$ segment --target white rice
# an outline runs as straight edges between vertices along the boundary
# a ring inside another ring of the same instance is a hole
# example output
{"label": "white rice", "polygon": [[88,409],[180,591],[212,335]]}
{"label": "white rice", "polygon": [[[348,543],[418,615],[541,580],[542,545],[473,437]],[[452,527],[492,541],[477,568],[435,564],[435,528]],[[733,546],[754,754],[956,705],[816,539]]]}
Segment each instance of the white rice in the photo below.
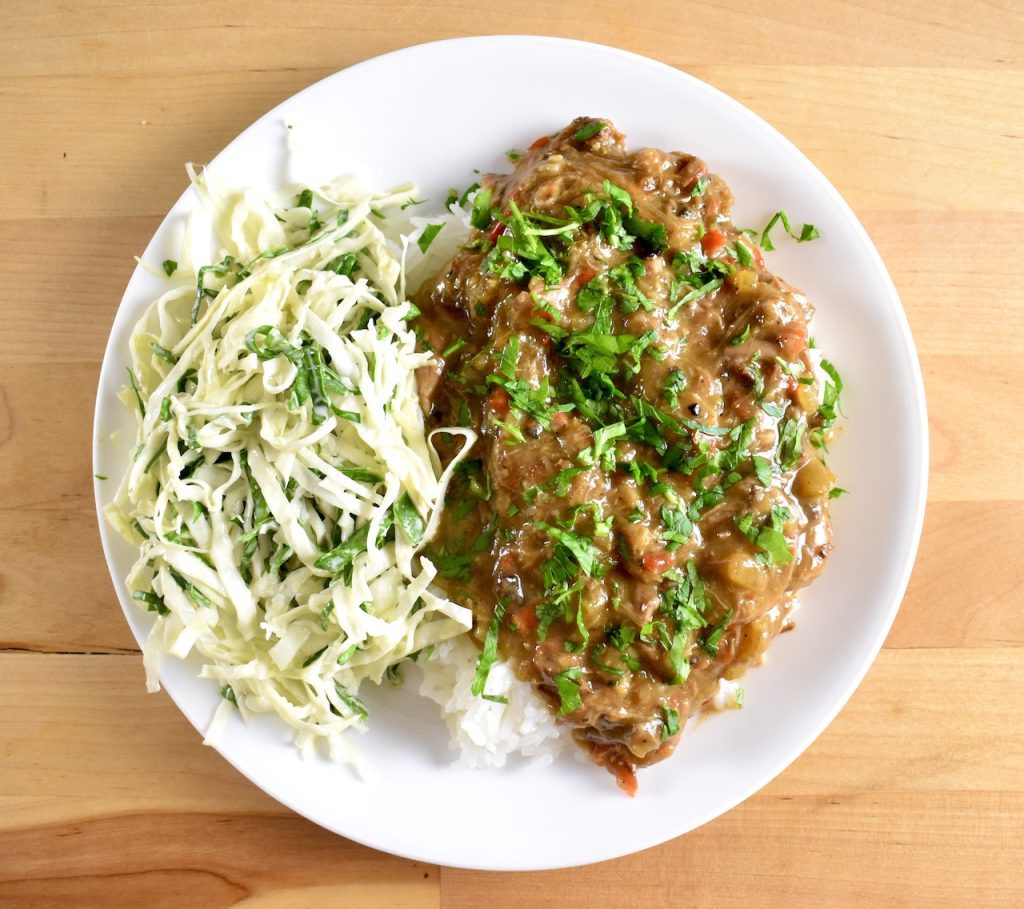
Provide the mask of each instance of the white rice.
{"label": "white rice", "polygon": [[539,766],[549,764],[564,748],[569,737],[563,734],[545,700],[530,684],[517,679],[508,663],[496,662],[487,676],[487,694],[506,697],[509,704],[497,703],[472,694],[471,687],[475,677],[479,651],[467,634],[438,644],[432,657],[420,665],[424,675],[418,693],[439,704],[451,737],[450,747],[460,753],[454,764],[471,768],[503,767],[510,755],[520,754]]}

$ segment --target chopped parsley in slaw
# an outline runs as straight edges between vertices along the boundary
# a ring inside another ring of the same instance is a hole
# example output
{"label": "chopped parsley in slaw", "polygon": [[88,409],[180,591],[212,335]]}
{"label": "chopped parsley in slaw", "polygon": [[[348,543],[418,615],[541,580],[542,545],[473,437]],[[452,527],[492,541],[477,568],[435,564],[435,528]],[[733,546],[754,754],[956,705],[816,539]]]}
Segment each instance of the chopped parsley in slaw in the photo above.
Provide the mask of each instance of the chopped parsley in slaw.
{"label": "chopped parsley in slaw", "polygon": [[[420,551],[437,527],[448,481],[461,455],[443,470],[424,430],[414,371],[427,360],[407,322],[417,311],[404,297],[404,256],[411,242],[424,250],[439,229],[422,228],[398,239],[386,220],[416,198],[413,185],[374,196],[341,179],[316,191],[294,188],[272,197],[224,188],[208,173],[189,171],[222,248],[213,263],[195,268],[187,251],[161,269],[176,285],[151,304],[133,331],[125,400],[139,415],[135,451],[107,516],[140,553],[126,581],[136,603],[157,615],[144,649],[148,688],[158,690],[158,659],[164,653],[183,659],[196,650],[205,660],[201,675],[217,682],[223,698],[207,739],[229,711],[275,713],[290,726],[303,752],[324,741],[335,760],[355,761],[355,752],[339,732],[365,726],[368,711],[358,697],[363,682],[378,683],[402,660],[470,628],[472,613],[432,589],[436,568]],[[470,429],[438,430],[463,436],[465,453],[477,436]]]}

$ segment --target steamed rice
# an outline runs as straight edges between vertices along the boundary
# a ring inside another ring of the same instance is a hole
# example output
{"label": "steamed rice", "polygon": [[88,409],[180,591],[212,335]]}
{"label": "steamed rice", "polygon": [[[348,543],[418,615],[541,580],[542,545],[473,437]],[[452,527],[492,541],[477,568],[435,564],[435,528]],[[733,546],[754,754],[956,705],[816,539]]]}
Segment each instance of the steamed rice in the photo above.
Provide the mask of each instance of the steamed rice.
{"label": "steamed rice", "polygon": [[507,663],[499,661],[492,666],[487,679],[488,694],[506,697],[509,704],[503,704],[472,695],[471,688],[475,676],[479,651],[466,634],[438,644],[432,657],[421,665],[423,676],[418,692],[439,705],[451,737],[450,747],[460,753],[454,764],[470,768],[503,767],[510,755],[521,754],[542,766],[550,763],[565,746],[566,739],[545,701],[529,683],[518,680]]}

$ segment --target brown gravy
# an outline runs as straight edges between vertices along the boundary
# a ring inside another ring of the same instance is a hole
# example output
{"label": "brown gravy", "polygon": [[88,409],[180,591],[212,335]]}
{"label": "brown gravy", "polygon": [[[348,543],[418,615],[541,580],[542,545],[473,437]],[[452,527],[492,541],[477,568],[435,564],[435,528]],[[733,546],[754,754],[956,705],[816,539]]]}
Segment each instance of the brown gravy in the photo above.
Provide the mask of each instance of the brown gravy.
{"label": "brown gravy", "polygon": [[725,184],[693,156],[650,149],[628,152],[622,135],[607,121],[583,118],[533,145],[508,175],[488,176],[477,198],[471,240],[417,296],[419,339],[436,357],[418,376],[427,426],[472,425],[481,437],[449,491],[444,523],[431,551],[449,595],[475,610],[477,642],[496,636],[499,653],[542,692],[596,762],[609,768],[629,792],[635,789],[634,769],[670,755],[686,720],[714,697],[722,678],[734,678],[760,657],[788,620],[795,591],[818,575],[832,546],[827,505],[835,481],[822,456],[835,411],[807,352],[810,306],[804,296],[766,270],[759,247],[729,221],[732,196]]}

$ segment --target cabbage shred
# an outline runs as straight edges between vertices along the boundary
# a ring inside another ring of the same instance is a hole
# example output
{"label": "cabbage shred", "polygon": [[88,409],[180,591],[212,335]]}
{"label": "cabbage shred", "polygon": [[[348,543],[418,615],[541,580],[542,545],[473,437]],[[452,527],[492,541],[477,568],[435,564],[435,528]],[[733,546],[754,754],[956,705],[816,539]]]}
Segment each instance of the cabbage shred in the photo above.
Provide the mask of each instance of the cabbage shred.
{"label": "cabbage shred", "polygon": [[[158,690],[158,658],[163,652],[182,659],[195,650],[205,658],[201,676],[215,680],[224,696],[213,726],[230,710],[275,713],[291,726],[303,751],[323,740],[336,760],[353,760],[355,753],[339,734],[350,727],[363,728],[368,714],[358,695],[363,682],[377,683],[402,659],[470,628],[471,613],[430,588],[437,569],[420,551],[436,529],[448,481],[461,455],[443,470],[424,430],[413,372],[430,357],[417,351],[407,320],[416,310],[405,299],[401,249],[387,234],[386,216],[414,198],[414,186],[372,196],[347,180],[277,198],[228,189],[189,170],[222,248],[214,264],[195,269],[186,250],[173,276],[183,281],[151,304],[131,336],[130,403],[138,412],[137,448],[107,516],[140,553],[126,581],[137,603],[157,615],[144,649],[149,690]],[[476,438],[470,429],[452,429],[464,437],[463,454]]]}

